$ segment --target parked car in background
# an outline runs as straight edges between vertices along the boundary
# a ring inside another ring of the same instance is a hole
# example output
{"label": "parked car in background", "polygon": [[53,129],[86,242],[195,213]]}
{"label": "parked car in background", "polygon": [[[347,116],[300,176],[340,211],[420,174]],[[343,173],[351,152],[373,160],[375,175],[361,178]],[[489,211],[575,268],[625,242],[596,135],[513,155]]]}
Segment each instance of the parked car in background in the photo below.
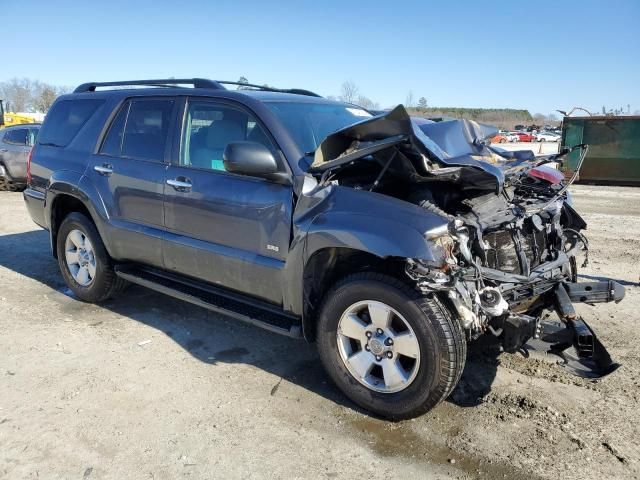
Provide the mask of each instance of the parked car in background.
{"label": "parked car in background", "polygon": [[30,150],[34,143],[40,128],[40,124],[22,124],[20,125],[10,126],[0,130],[0,190],[16,190],[23,189],[27,184],[27,162]]}
{"label": "parked car in background", "polygon": [[560,140],[560,135],[551,132],[545,131],[541,132],[538,132],[535,136],[536,141],[541,142],[559,142]]}
{"label": "parked car in background", "polygon": [[535,137],[531,134],[526,132],[515,132],[518,137],[518,141],[521,142],[531,142],[535,141]]}
{"label": "parked car in background", "polygon": [[501,133],[499,133],[490,139],[491,143],[507,143],[508,141],[507,137]]}
{"label": "parked car in background", "polygon": [[519,139],[518,135],[514,132],[508,132],[503,135],[507,138],[507,141],[511,143],[514,142],[518,142],[519,140]]}

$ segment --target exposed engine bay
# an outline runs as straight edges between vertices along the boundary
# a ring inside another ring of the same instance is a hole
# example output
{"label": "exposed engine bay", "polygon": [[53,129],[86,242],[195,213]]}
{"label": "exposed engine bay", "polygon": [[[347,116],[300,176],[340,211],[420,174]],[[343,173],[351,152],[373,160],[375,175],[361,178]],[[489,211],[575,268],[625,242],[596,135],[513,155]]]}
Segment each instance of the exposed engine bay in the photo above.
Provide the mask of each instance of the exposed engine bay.
{"label": "exposed engine bay", "polygon": [[575,311],[572,302],[596,303],[622,300],[625,288],[613,281],[578,283],[578,258],[584,266],[588,261],[588,242],[584,234],[587,224],[573,208],[568,188],[576,177],[579,167],[570,179],[548,164],[560,164],[572,150],[580,155],[580,166],[588,150],[588,145],[576,145],[557,154],[537,157],[530,151],[508,152],[491,146],[486,139],[494,135],[498,129],[466,120],[417,124],[400,105],[388,114],[363,121],[332,134],[318,148],[310,171],[322,185],[334,184],[391,196],[414,204],[442,218],[442,225],[423,233],[438,261],[406,258],[406,274],[421,292],[441,295],[457,315],[470,341],[487,332],[498,337],[505,351],[527,354],[527,341],[545,336],[543,318],[554,310],[566,327],[561,331],[546,332],[550,351],[561,356],[574,372],[593,377],[606,375],[617,368],[593,331]]}

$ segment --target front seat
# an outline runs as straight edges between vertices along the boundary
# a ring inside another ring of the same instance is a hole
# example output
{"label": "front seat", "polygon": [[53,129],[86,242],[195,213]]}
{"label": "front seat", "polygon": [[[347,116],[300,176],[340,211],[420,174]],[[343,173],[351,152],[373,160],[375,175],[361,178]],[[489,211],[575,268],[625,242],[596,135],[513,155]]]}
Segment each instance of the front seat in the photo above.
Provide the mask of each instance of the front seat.
{"label": "front seat", "polygon": [[245,140],[245,130],[242,124],[235,119],[223,119],[214,122],[208,127],[204,146],[196,149],[191,156],[191,164],[196,167],[217,170],[224,170],[223,159],[223,153],[225,148],[228,143]]}

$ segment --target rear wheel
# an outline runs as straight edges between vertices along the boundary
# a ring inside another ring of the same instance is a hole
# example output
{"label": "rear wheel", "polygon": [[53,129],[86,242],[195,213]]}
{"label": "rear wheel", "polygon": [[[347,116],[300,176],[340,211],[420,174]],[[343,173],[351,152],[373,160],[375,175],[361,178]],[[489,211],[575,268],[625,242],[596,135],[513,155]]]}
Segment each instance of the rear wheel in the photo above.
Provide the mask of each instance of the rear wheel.
{"label": "rear wheel", "polygon": [[411,418],[425,413],[447,397],[458,382],[465,364],[466,342],[461,325],[435,297],[428,298],[394,278],[379,274],[366,273],[349,276],[339,283],[326,295],[318,322],[317,342],[321,359],[326,370],[338,387],[355,403],[379,415],[394,419]]}
{"label": "rear wheel", "polygon": [[79,299],[92,303],[106,300],[123,287],[126,282],[115,275],[112,262],[94,224],[84,215],[74,211],[64,219],[58,231],[57,240],[57,252],[59,265],[64,278],[68,286]]}

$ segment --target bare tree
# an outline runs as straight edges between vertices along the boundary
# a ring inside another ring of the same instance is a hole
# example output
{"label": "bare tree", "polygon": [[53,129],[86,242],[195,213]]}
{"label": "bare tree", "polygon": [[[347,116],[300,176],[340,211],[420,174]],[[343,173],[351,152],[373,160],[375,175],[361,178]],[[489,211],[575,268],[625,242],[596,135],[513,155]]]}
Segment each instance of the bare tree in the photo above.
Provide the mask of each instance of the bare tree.
{"label": "bare tree", "polygon": [[544,114],[540,113],[536,113],[533,115],[533,119],[536,124],[544,123],[546,119],[546,117]]}
{"label": "bare tree", "polygon": [[46,114],[59,94],[63,93],[64,89],[45,83],[35,82],[32,91],[32,105],[35,110]]}
{"label": "bare tree", "polygon": [[369,98],[363,95],[359,95],[357,99],[354,103],[366,109],[374,109],[374,110],[379,108],[379,104],[375,102],[374,102]]}
{"label": "bare tree", "polygon": [[355,103],[358,97],[359,93],[359,89],[357,85],[352,81],[346,81],[342,84],[341,91],[340,100],[349,103]]}
{"label": "bare tree", "polygon": [[415,107],[415,103],[414,96],[412,91],[409,91],[406,97],[405,102],[405,107],[410,108]]}
{"label": "bare tree", "polygon": [[238,79],[237,83],[242,84],[237,86],[237,90],[241,90],[249,88],[247,87],[242,85],[249,83],[247,78],[243,76],[242,76]]}
{"label": "bare tree", "polygon": [[17,79],[19,78],[14,78],[6,82],[2,83],[0,86],[1,97],[7,102],[6,108],[15,112],[21,112],[26,111],[31,108],[32,92],[32,83],[28,78]]}
{"label": "bare tree", "polygon": [[424,97],[420,97],[420,98],[418,101],[418,107],[422,109],[426,109],[428,105],[427,104],[427,99]]}

